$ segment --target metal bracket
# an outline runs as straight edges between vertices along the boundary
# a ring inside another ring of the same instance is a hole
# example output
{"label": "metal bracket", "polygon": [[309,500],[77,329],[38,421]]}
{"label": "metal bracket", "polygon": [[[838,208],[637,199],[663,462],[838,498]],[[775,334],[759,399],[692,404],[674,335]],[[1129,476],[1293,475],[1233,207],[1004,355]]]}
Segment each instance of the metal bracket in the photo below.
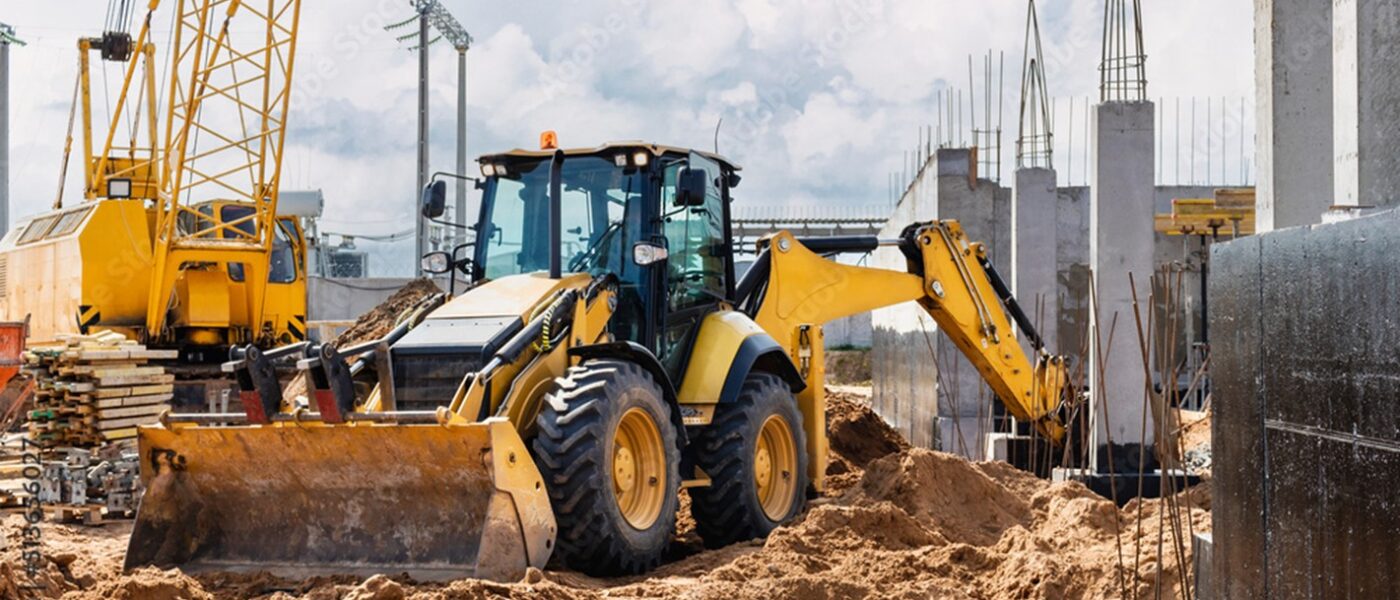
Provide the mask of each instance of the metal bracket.
{"label": "metal bracket", "polygon": [[305,373],[311,394],[323,422],[335,424],[344,423],[348,414],[353,411],[355,400],[355,393],[350,369],[341,353],[332,344],[326,343],[315,347],[308,353],[308,357],[299,361],[297,367]]}
{"label": "metal bracket", "polygon": [[230,361],[222,364],[222,372],[233,373],[239,388],[240,399],[249,422],[256,424],[266,424],[271,422],[271,417],[279,412],[283,399],[281,386],[274,364],[276,360],[303,353],[310,348],[310,343],[303,342],[264,352],[252,345],[236,347],[230,351]]}

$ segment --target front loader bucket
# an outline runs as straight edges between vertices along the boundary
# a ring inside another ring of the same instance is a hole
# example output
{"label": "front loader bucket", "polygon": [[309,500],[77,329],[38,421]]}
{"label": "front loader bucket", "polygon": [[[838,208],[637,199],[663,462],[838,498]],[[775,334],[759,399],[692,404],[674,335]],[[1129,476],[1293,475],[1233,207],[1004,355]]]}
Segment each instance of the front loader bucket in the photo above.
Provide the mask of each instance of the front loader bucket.
{"label": "front loader bucket", "polygon": [[147,482],[125,560],[126,570],[146,565],[177,566],[188,571],[267,572],[293,578],[335,574],[407,574],[418,581],[473,577],[503,581],[519,579],[528,566],[543,567],[553,547],[555,523],[541,476],[511,423],[496,419],[469,425],[420,425],[356,423],[351,425],[156,426],[139,429],[142,477]]}

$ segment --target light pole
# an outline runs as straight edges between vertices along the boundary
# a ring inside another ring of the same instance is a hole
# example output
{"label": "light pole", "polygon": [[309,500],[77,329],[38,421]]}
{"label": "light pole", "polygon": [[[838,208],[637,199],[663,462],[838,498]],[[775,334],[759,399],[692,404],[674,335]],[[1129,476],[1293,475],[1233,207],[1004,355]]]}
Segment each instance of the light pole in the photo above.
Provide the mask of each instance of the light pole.
{"label": "light pole", "polygon": [[[473,39],[438,0],[409,0],[417,13],[418,32],[396,38],[402,42],[416,37],[419,62],[418,153],[417,178],[413,206],[417,255],[420,257],[428,252],[428,223],[420,214],[418,199],[429,178],[429,100],[428,47],[438,39],[446,38],[458,52],[457,171],[465,176],[466,164],[465,135],[466,123],[465,94],[465,55]],[[464,180],[457,184],[456,217],[460,220],[466,210],[466,189]],[[388,26],[386,30],[398,29],[415,20],[410,20]],[[429,39],[429,28],[439,31],[440,38]],[[415,272],[422,277],[421,265],[415,258]]]}
{"label": "light pole", "polygon": [[9,51],[11,45],[15,44],[23,46],[24,42],[15,37],[13,28],[0,22],[0,237],[8,232],[10,206],[9,195],[9,91],[10,68]]}

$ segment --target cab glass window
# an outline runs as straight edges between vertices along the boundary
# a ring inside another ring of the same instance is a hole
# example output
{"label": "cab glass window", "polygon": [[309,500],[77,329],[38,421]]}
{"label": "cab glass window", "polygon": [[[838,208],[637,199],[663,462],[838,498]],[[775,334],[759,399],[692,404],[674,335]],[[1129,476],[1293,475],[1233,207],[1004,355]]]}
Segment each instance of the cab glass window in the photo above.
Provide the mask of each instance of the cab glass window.
{"label": "cab glass window", "polygon": [[83,208],[78,210],[73,211],[63,214],[59,219],[49,237],[54,237],[67,235],[76,231],[79,226],[92,209],[90,208]]}
{"label": "cab glass window", "polygon": [[59,215],[49,215],[35,220],[26,228],[18,243],[23,244],[34,242],[43,238],[58,219]]}

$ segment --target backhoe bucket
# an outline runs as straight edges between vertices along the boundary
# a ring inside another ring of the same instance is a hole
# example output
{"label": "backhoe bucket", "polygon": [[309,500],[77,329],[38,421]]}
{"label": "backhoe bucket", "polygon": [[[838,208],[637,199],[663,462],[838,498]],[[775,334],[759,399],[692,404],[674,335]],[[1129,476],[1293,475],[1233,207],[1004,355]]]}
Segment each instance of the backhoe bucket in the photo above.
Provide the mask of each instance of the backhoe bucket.
{"label": "backhoe bucket", "polygon": [[556,525],[541,477],[515,428],[502,418],[467,425],[358,423],[334,426],[317,423],[250,426],[154,426],[139,429],[142,476],[146,484],[125,561],[126,570],[146,565],[182,567],[185,571],[268,572],[278,576],[298,578],[335,574],[407,574],[418,581],[473,577],[501,581],[518,580],[529,566],[543,567],[552,550]]}

